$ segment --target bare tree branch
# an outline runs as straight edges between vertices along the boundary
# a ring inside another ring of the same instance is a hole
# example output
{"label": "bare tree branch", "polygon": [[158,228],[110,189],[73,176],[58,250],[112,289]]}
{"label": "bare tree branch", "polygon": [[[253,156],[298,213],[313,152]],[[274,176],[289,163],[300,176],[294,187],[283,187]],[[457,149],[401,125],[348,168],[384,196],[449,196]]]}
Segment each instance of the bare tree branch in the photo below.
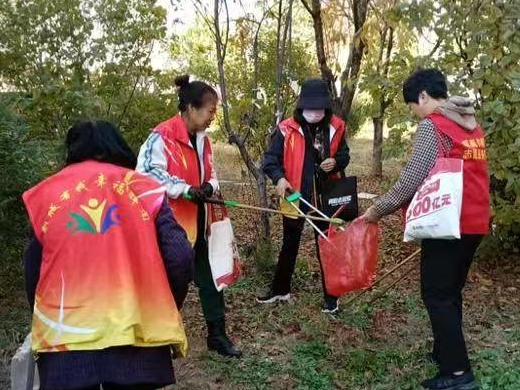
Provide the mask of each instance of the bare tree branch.
{"label": "bare tree branch", "polygon": [[347,11],[348,9],[352,10],[354,6],[352,2],[352,0],[348,0],[348,7],[345,6],[345,0],[342,5],[343,16],[351,23],[353,23],[352,14]]}
{"label": "bare tree branch", "polygon": [[[293,0],[289,0],[289,4],[288,9],[285,20],[284,29],[281,39],[276,39],[280,42],[278,48],[277,61],[276,84],[276,102],[275,125],[278,125],[282,119],[283,111],[282,112],[281,93],[283,73],[283,70],[285,66],[285,57],[287,49],[287,40],[289,28],[292,18],[292,10]],[[283,2],[280,0],[280,4]]]}
{"label": "bare tree branch", "polygon": [[442,38],[440,37],[439,36],[434,46],[430,52],[429,52],[427,56],[430,57],[432,57],[439,48],[442,42]]}
{"label": "bare tree branch", "polygon": [[225,40],[223,46],[223,58],[224,60],[226,56],[229,39],[230,24],[229,11],[227,3],[227,0],[223,0],[226,12],[226,35]]}
{"label": "bare tree branch", "polygon": [[[385,59],[383,70],[383,75],[387,80],[390,69],[391,57],[394,44],[394,29],[390,27],[390,32],[387,43]],[[382,97],[381,104],[381,112],[383,116],[384,113],[393,100],[394,99],[387,96],[386,90]]]}
{"label": "bare tree branch", "polygon": [[194,5],[196,11],[202,19],[203,21],[209,29],[211,33],[214,37],[216,40],[216,34],[217,34],[215,30],[211,20],[207,15],[209,15],[209,12],[204,5],[201,0],[192,0],[192,4]]}
{"label": "bare tree branch", "polygon": [[307,10],[312,17],[314,17],[314,15],[313,11],[309,5],[306,0],[301,0],[301,2],[306,10]]}
{"label": "bare tree branch", "polygon": [[327,62],[327,58],[325,50],[323,21],[321,15],[321,7],[320,0],[312,0],[312,10],[313,26],[315,34],[316,49],[317,57],[322,78],[327,81],[328,85],[333,101],[336,101],[338,96],[335,84],[335,77]]}
{"label": "bare tree branch", "polygon": [[152,40],[147,56],[145,60],[141,65],[139,69],[139,72],[137,76],[131,92],[119,117],[117,121],[119,127],[120,124],[122,120],[125,116],[128,109],[129,108],[134,97],[135,91],[139,82],[141,74],[146,64],[149,60],[153,51],[154,46],[154,42]]}
{"label": "bare tree branch", "polygon": [[353,15],[355,32],[352,38],[349,50],[349,59],[346,67],[342,73],[341,78],[341,89],[339,111],[340,116],[345,117],[350,110],[357,87],[358,77],[360,70],[365,47],[365,43],[361,36],[362,29],[366,20],[368,8],[368,0],[354,0]]}

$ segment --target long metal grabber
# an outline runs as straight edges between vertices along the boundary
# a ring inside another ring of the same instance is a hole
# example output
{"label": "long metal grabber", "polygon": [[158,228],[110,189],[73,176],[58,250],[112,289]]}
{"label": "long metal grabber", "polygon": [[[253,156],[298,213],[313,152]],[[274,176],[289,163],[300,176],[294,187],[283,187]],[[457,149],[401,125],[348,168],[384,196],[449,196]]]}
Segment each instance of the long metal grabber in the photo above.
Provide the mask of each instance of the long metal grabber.
{"label": "long metal grabber", "polygon": [[355,301],[360,297],[369,291],[370,291],[377,285],[384,280],[389,276],[393,274],[396,270],[400,268],[411,260],[418,254],[420,253],[420,250],[417,250],[395,266],[390,270],[379,278],[379,279],[375,281],[373,285],[369,288],[361,291],[353,297],[348,300],[343,306],[345,307],[351,304]]}
{"label": "long metal grabber", "polygon": [[[289,203],[300,215],[301,216],[305,218],[310,225],[314,228],[316,232],[322,236],[326,241],[329,241],[328,237],[312,222],[311,217],[308,216],[296,206],[293,202],[289,202]],[[318,217],[312,217],[315,218],[320,218]]]}
{"label": "long metal grabber", "polygon": [[308,206],[315,211],[322,215],[323,219],[325,217],[330,224],[330,218],[321,212],[316,208],[304,199],[299,191],[295,191],[291,189],[286,189],[289,194],[285,199],[300,215],[305,217],[306,221],[313,227],[315,231],[327,241],[329,241],[329,239],[325,233],[317,226],[312,221],[308,216],[308,214],[306,214],[294,203],[297,201],[302,201]]}
{"label": "long metal grabber", "polygon": [[334,219],[324,218],[304,215],[295,215],[295,214],[269,208],[248,205],[246,204],[242,204],[236,201],[230,200],[225,200],[210,198],[205,200],[206,203],[223,205],[227,207],[234,208],[238,208],[254,210],[263,212],[267,212],[292,217],[311,219],[311,220],[327,222],[336,225],[340,226],[345,224],[346,222],[339,218],[332,218]]}
{"label": "long metal grabber", "polygon": [[305,204],[315,212],[325,218],[329,219],[329,217],[316,207],[302,197],[300,197],[299,200],[303,202]]}

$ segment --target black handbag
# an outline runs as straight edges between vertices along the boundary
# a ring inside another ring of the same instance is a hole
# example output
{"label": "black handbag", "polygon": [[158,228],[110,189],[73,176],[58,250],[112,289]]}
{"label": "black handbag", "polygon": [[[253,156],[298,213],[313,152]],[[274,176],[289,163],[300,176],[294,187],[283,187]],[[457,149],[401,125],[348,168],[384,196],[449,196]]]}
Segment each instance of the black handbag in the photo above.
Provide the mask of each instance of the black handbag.
{"label": "black handbag", "polygon": [[[359,212],[358,207],[357,182],[357,176],[350,176],[333,179],[329,178],[322,182],[320,194],[322,210],[327,216],[332,217],[334,214],[336,218],[340,218],[346,221],[351,221],[358,217]],[[344,206],[340,213],[336,216],[336,212],[343,206]]]}

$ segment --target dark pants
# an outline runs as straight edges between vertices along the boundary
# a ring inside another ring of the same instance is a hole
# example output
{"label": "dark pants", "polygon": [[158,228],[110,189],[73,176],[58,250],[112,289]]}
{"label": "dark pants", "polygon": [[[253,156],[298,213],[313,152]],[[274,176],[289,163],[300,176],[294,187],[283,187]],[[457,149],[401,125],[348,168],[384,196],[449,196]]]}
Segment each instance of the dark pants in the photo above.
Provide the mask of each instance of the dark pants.
{"label": "dark pants", "polygon": [[462,328],[462,292],[475,253],[483,237],[482,235],[462,235],[461,240],[453,240],[431,239],[422,241],[421,262],[421,295],[429,315],[434,338],[433,353],[439,363],[442,374],[470,370],[470,365]]}
{"label": "dark pants", "polygon": [[[304,218],[294,219],[283,217],[283,241],[281,250],[279,256],[272,285],[272,289],[275,294],[283,295],[291,292],[291,281],[295,266],[303,229],[305,222]],[[324,280],[323,271],[318,245],[318,233],[315,232],[315,240],[317,257],[320,264],[323,290],[325,299],[337,298],[327,294]],[[321,230],[325,230],[328,225],[317,225]]]}
{"label": "dark pants", "polygon": [[[40,379],[41,389],[47,390],[80,389],[99,388],[100,383],[114,383],[146,387],[135,387],[135,389],[153,389],[160,388],[175,382],[171,351],[170,346],[149,347],[119,346],[96,350],[51,352],[38,354],[37,363]],[[106,385],[105,388],[118,388],[117,385]]]}
{"label": "dark pants", "polygon": [[198,287],[200,300],[204,317],[206,321],[214,321],[223,318],[225,315],[225,310],[224,295],[222,291],[219,292],[215,287],[208,258],[208,247],[206,239],[202,238],[197,240],[194,248],[195,252],[195,283]]}

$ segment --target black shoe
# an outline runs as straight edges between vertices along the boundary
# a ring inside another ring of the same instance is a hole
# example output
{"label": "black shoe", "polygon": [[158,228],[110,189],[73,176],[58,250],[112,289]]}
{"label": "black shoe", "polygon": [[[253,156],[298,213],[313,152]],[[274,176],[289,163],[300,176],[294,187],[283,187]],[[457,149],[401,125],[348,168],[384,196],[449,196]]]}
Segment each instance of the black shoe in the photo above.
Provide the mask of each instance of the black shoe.
{"label": "black shoe", "polygon": [[290,293],[282,294],[275,294],[271,289],[265,293],[261,295],[256,297],[257,302],[262,303],[272,303],[278,301],[287,301],[290,299],[291,295]]}
{"label": "black shoe", "polygon": [[328,314],[336,313],[339,309],[338,303],[338,299],[336,298],[330,297],[326,297],[323,302],[321,311],[324,313],[330,313]]}
{"label": "black shoe", "polygon": [[237,349],[233,343],[228,337],[225,330],[225,322],[224,318],[214,321],[207,321],[208,332],[207,341],[207,346],[210,351],[214,351],[223,356],[228,357],[234,357],[239,358],[242,356],[242,352]]}
{"label": "black shoe", "polygon": [[421,384],[424,388],[432,390],[474,390],[479,388],[474,375],[470,370],[461,375],[456,375],[452,374],[448,375],[443,374],[439,374],[433,378],[423,381]]}

